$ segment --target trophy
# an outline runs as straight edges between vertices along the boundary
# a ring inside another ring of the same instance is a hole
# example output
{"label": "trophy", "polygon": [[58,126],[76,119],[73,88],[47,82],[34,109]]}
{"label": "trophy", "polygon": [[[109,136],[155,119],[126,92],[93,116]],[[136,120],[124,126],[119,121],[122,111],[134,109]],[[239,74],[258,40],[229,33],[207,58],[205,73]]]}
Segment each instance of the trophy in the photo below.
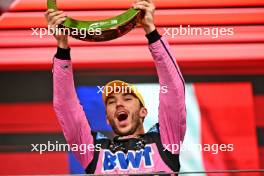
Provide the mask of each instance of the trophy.
{"label": "trophy", "polygon": [[[59,27],[65,29],[69,30],[69,35],[72,37],[80,40],[96,42],[112,40],[122,36],[129,32],[130,31],[136,26],[139,19],[142,18],[143,13],[139,10],[134,9],[130,7],[127,11],[117,16],[107,19],[96,21],[84,21],[78,20],[68,17],[66,19]],[[57,10],[56,0],[47,0],[47,5],[49,9],[52,9]]]}

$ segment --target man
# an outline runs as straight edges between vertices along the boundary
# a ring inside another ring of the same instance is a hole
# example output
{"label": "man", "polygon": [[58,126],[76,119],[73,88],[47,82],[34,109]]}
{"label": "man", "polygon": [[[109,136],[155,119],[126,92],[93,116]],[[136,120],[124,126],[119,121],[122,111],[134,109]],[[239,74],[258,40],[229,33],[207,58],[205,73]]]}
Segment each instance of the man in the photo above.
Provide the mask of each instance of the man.
{"label": "man", "polygon": [[[53,73],[54,93],[54,108],[66,139],[69,144],[88,144],[100,145],[101,151],[90,150],[83,154],[79,152],[74,152],[75,155],[85,169],[87,173],[104,174],[127,174],[136,173],[141,174],[146,173],[175,172],[179,171],[180,166],[179,161],[179,149],[175,150],[175,145],[179,146],[185,135],[185,124],[186,116],[184,88],[184,81],[177,64],[171,53],[166,39],[160,36],[155,27],[153,18],[155,7],[151,0],[137,0],[132,7],[143,10],[145,14],[141,22],[149,42],[149,48],[154,60],[158,75],[160,86],[166,86],[167,90],[165,94],[160,92],[159,103],[159,122],[145,134],[143,126],[143,122],[147,112],[143,98],[134,86],[119,80],[112,81],[105,86],[103,93],[103,99],[106,108],[107,122],[111,125],[113,130],[116,135],[113,140],[108,139],[98,132],[92,132],[82,107],[79,102],[75,90],[67,36],[59,35],[55,35],[58,45],[58,49],[54,59]],[[45,15],[49,25],[56,26],[65,20],[64,12],[48,10]],[[117,93],[120,88],[124,88],[122,92]]]}

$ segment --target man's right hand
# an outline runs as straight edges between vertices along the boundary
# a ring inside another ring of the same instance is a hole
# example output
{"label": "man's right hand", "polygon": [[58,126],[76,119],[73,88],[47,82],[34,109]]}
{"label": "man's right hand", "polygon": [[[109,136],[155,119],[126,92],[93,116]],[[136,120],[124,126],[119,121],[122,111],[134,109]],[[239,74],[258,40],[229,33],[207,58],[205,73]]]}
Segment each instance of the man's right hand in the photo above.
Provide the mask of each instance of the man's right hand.
{"label": "man's right hand", "polygon": [[[45,17],[49,26],[49,27],[54,29],[58,28],[58,25],[62,23],[66,18],[66,16],[64,12],[62,11],[56,11],[53,9],[48,9],[45,13]],[[57,41],[58,47],[66,49],[67,47],[68,49],[68,35],[58,34],[55,33],[54,36]]]}

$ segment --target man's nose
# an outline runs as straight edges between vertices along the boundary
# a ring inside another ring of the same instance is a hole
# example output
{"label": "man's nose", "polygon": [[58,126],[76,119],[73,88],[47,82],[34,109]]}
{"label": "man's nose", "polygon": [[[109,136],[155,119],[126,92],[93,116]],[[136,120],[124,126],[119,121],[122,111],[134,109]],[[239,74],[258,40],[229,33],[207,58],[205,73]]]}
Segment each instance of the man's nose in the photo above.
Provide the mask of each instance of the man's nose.
{"label": "man's nose", "polygon": [[116,106],[118,107],[119,106],[123,106],[123,101],[119,99],[119,100],[116,101]]}

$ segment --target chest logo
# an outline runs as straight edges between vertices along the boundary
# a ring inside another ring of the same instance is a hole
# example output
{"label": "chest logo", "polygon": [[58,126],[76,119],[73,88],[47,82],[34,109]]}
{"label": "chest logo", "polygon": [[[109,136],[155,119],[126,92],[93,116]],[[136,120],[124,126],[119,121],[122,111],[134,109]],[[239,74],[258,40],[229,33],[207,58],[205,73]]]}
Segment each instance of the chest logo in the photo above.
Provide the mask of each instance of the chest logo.
{"label": "chest logo", "polygon": [[151,146],[146,146],[145,148],[137,151],[129,150],[127,154],[121,151],[119,151],[113,154],[110,150],[104,150],[103,153],[103,171],[111,171],[117,168],[118,168],[121,170],[135,169],[139,169],[141,165],[142,161],[147,169],[153,167],[153,162],[152,158],[153,152]]}

